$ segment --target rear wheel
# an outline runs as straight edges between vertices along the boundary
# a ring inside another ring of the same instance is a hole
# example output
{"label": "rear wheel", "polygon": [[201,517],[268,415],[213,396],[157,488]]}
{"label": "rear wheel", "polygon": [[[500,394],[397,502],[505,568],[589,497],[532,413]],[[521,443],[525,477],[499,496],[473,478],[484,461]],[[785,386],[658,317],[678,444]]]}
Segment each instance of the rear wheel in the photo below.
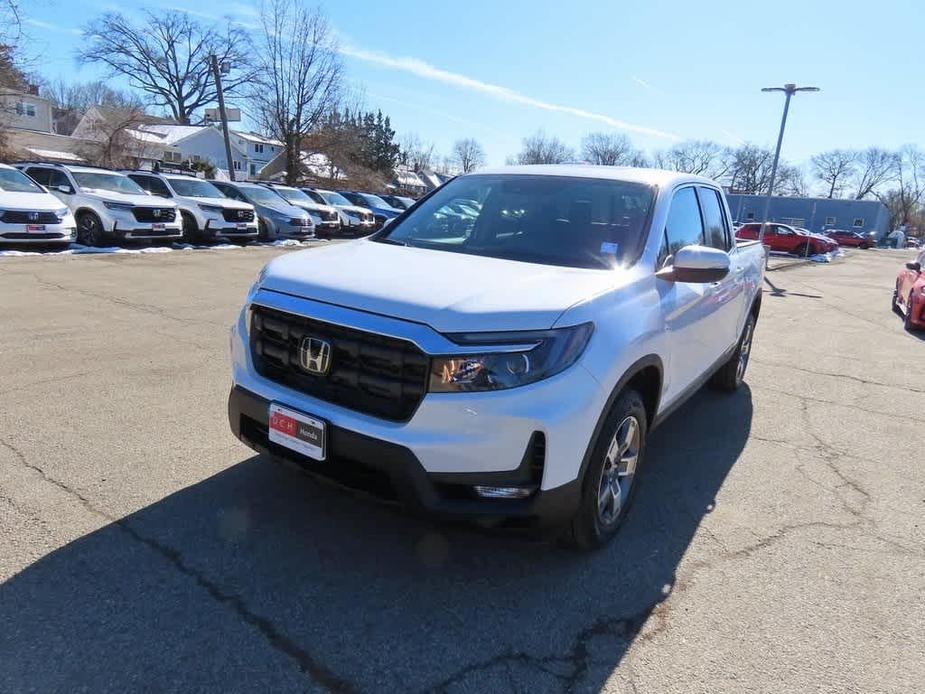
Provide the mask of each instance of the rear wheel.
{"label": "rear wheel", "polygon": [[617,398],[595,443],[588,466],[583,477],[580,506],[570,525],[571,542],[584,549],[593,549],[603,545],[613,537],[624,519],[637,487],[637,479],[644,458],[647,430],[647,414],[641,397],[635,390],[626,390]]}
{"label": "rear wheel", "polygon": [[93,212],[81,212],[77,218],[77,237],[78,243],[87,246],[100,246],[103,240],[103,230],[101,221]]}
{"label": "rear wheel", "polygon": [[737,346],[731,357],[712,377],[710,383],[715,389],[731,392],[737,390],[742,384],[749,361],[756,319],[754,313],[750,313],[744,327]]}

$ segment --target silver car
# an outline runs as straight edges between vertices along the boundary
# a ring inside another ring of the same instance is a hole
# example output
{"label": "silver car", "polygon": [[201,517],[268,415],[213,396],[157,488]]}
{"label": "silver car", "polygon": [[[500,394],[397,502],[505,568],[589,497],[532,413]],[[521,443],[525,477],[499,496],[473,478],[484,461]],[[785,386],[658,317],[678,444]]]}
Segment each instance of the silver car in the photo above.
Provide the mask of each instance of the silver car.
{"label": "silver car", "polygon": [[285,238],[306,239],[315,237],[315,228],[310,216],[303,208],[290,204],[274,191],[258,184],[239,182],[213,181],[212,183],[227,197],[254,205],[258,219],[258,237],[263,240],[273,240]]}

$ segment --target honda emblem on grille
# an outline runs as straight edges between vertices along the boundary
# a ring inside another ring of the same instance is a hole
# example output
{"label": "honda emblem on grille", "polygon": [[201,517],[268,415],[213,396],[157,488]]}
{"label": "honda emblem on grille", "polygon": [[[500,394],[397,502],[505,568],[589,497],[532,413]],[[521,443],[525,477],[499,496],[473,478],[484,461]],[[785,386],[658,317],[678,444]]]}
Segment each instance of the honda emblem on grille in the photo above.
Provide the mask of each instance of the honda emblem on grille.
{"label": "honda emblem on grille", "polygon": [[152,211],[154,219],[155,218],[160,218],[162,213],[161,209],[156,208]]}
{"label": "honda emblem on grille", "polygon": [[324,375],[328,373],[330,367],[331,357],[331,343],[314,337],[306,337],[302,339],[300,346],[300,363],[303,369],[311,373],[319,375]]}
{"label": "honda emblem on grille", "polygon": [[238,218],[240,219],[244,219],[245,217],[245,211],[243,210],[238,210]]}
{"label": "honda emblem on grille", "polygon": [[28,214],[28,218],[30,222],[34,222],[38,221],[39,216],[39,212],[29,212]]}

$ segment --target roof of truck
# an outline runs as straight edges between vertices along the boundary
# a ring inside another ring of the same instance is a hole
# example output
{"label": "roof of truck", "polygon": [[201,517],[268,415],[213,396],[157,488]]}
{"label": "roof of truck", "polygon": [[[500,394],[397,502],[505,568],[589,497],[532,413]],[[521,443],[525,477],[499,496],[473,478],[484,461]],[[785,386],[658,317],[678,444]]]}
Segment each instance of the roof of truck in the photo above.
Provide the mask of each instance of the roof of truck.
{"label": "roof of truck", "polygon": [[716,182],[704,177],[685,173],[658,169],[580,164],[558,164],[556,165],[517,165],[482,169],[466,175],[491,174],[525,174],[593,178],[635,182],[663,187],[668,187],[685,182],[695,182],[708,183],[718,186]]}

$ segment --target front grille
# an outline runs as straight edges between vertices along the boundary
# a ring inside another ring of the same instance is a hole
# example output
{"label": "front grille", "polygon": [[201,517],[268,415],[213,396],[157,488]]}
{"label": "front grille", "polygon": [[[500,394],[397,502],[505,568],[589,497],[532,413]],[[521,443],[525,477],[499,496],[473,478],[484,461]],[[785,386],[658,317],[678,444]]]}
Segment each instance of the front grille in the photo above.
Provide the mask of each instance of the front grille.
{"label": "front grille", "polygon": [[7,210],[0,217],[3,222],[11,224],[57,224],[62,221],[54,212],[48,211],[21,211]]}
{"label": "front grille", "polygon": [[250,222],[254,220],[254,211],[249,209],[229,209],[223,209],[223,217],[226,222]]}
{"label": "front grille", "polygon": [[[367,414],[395,421],[405,421],[411,417],[424,395],[429,368],[429,359],[416,345],[407,341],[336,325],[259,306],[253,307],[251,325],[251,349],[256,369],[263,376],[322,400],[340,405]],[[313,375],[300,366],[300,345],[305,336],[327,341],[331,346],[330,369],[326,375]]]}
{"label": "front grille", "polygon": [[324,221],[329,221],[327,222],[335,221],[339,218],[337,212],[333,211],[323,210],[319,212],[320,218]]}
{"label": "front grille", "polygon": [[152,223],[173,222],[176,217],[176,210],[172,208],[140,207],[133,207],[132,210],[136,221],[146,223]]}
{"label": "front grille", "polygon": [[312,222],[311,222],[310,218],[291,218],[290,221],[290,225],[295,226],[300,226],[307,227],[312,226]]}

